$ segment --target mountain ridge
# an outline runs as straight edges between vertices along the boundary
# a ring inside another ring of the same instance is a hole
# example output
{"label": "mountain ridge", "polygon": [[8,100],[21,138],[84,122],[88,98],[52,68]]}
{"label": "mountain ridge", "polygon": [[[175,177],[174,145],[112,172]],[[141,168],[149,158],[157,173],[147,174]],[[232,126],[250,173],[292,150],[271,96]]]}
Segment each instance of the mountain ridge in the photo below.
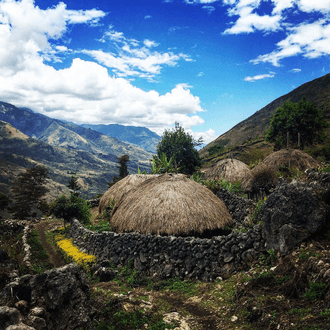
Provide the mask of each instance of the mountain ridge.
{"label": "mountain ridge", "polygon": [[323,76],[307,82],[296,88],[292,91],[276,99],[246,119],[242,121],[207,145],[200,150],[200,156],[206,156],[208,152],[208,149],[214,145],[222,143],[228,146],[233,147],[241,145],[250,140],[252,140],[264,135],[269,126],[270,120],[277,108],[281,107],[286,101],[298,102],[303,96],[306,96],[307,100],[313,103],[323,111],[325,120],[330,120],[330,73]]}

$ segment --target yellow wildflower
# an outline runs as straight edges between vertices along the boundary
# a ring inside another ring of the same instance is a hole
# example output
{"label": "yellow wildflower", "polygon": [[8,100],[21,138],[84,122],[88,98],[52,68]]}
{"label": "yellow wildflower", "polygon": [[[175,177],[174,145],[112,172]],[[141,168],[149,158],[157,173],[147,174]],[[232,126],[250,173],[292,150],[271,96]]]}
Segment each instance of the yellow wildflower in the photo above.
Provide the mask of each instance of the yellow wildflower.
{"label": "yellow wildflower", "polygon": [[73,239],[69,239],[65,238],[65,235],[56,235],[55,238],[57,245],[69,256],[78,264],[83,265],[81,264],[94,262],[96,261],[96,257],[94,255],[90,255],[81,251],[75,246],[73,245],[72,240]]}

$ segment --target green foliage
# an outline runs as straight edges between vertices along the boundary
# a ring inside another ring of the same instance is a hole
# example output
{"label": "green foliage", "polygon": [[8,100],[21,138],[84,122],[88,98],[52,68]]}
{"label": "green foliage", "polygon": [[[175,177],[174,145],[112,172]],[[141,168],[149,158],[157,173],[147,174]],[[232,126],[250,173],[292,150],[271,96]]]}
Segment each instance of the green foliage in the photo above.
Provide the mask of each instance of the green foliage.
{"label": "green foliage", "polygon": [[112,321],[110,324],[104,321],[99,322],[96,326],[96,330],[104,330],[127,329],[144,329],[144,325],[148,323],[148,329],[153,330],[158,330],[173,329],[177,326],[165,323],[162,319],[160,315],[154,314],[156,315],[149,315],[145,314],[143,310],[136,310],[129,312],[123,311],[125,310],[121,310],[113,314]]}
{"label": "green foliage", "polygon": [[19,176],[17,180],[13,184],[11,188],[14,196],[14,215],[18,218],[22,219],[29,216],[35,216],[40,207],[42,201],[43,196],[47,193],[48,189],[46,187],[46,181],[48,177],[48,173],[47,169],[41,166],[37,166],[27,170]]}
{"label": "green foliage", "polygon": [[203,183],[202,177],[202,173],[198,172],[195,172],[190,178],[191,179],[198,183]]}
{"label": "green foliage", "polygon": [[49,259],[49,257],[42,244],[39,238],[38,231],[34,229],[32,229],[28,236],[27,241],[28,244],[31,248],[31,260],[32,268],[36,273],[40,274],[47,270],[52,269],[53,267]]}
{"label": "green foliage", "polygon": [[96,232],[99,233],[106,231],[111,231],[111,227],[109,221],[105,220],[100,220],[98,224],[96,225],[87,225],[86,228],[88,229]]}
{"label": "green foliage", "polygon": [[128,155],[124,155],[118,158],[119,166],[119,179],[121,179],[129,175],[127,164],[128,161],[130,160]]}
{"label": "green foliage", "polygon": [[141,171],[139,166],[138,165],[137,174],[147,174],[146,171],[145,169],[142,173]]}
{"label": "green foliage", "polygon": [[88,202],[77,196],[72,194],[68,197],[63,195],[54,201],[51,206],[51,213],[55,215],[56,217],[64,219],[64,224],[70,221],[74,218],[76,218],[80,221],[85,224],[90,224],[90,207],[86,204]]}
{"label": "green foliage", "polygon": [[324,312],[320,312],[320,316],[326,317],[330,317],[330,309],[325,309]]}
{"label": "green foliage", "polygon": [[76,173],[72,172],[71,171],[71,175],[72,175],[67,186],[69,189],[71,194],[78,196],[80,195],[79,191],[81,188],[78,183],[78,178],[76,177]]}
{"label": "green foliage", "polygon": [[298,141],[298,133],[300,133],[301,139],[301,145],[313,144],[315,142],[324,140],[325,136],[324,132],[327,125],[326,121],[323,118],[323,113],[313,104],[307,101],[304,96],[298,103],[295,103],[288,101],[281,107],[277,109],[270,122],[270,127],[265,136],[266,141],[273,142],[275,143],[276,148],[280,148],[286,145],[287,133],[289,133],[289,139],[290,143],[297,145]]}
{"label": "green foliage", "polygon": [[176,171],[175,170],[173,166],[174,158],[174,156],[172,156],[168,161],[166,154],[162,152],[161,157],[159,157],[155,155],[153,157],[152,170],[152,174],[172,173]]}
{"label": "green foliage", "polygon": [[0,193],[0,211],[2,211],[6,209],[9,205],[11,202],[10,198],[6,195],[2,193]]}
{"label": "green foliage", "polygon": [[326,286],[326,284],[317,282],[310,282],[308,291],[304,294],[304,297],[312,301],[320,298],[324,293]]}
{"label": "green foliage", "polygon": [[159,160],[164,152],[168,160],[173,157],[173,164],[175,171],[191,175],[195,172],[196,168],[201,165],[201,160],[197,150],[195,148],[196,146],[200,146],[203,142],[201,138],[199,140],[195,140],[189,133],[185,132],[183,128],[176,122],[174,129],[170,130],[165,130],[161,140],[157,147],[157,153]]}
{"label": "green foliage", "polygon": [[224,146],[221,144],[216,144],[212,146],[207,149],[207,152],[208,150],[210,156],[220,153],[224,150]]}
{"label": "green foliage", "polygon": [[263,205],[266,200],[267,199],[263,198],[258,201],[252,217],[253,217],[254,220],[258,220],[257,219],[260,213],[262,205]]}

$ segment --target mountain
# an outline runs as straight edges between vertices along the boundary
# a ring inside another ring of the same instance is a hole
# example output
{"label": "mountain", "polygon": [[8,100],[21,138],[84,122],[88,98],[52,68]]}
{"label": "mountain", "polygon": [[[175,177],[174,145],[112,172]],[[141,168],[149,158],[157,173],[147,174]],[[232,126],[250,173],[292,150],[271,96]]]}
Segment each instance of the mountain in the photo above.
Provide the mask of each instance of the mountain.
{"label": "mountain", "polygon": [[152,153],[156,153],[156,148],[158,144],[161,139],[161,137],[155,133],[144,127],[128,126],[120,125],[116,124],[102,125],[98,125],[82,124],[81,126],[86,128],[90,128],[108,136],[118,138],[119,140],[134,144]]}
{"label": "mountain", "polygon": [[[5,167],[0,166],[0,189],[8,192],[9,187],[19,170],[33,166],[37,164],[44,165],[49,171],[51,180],[62,185],[67,185],[71,175],[71,171],[77,172],[83,183],[82,194],[91,197],[106,191],[108,187],[107,182],[111,182],[114,176],[118,176],[118,157],[127,154],[131,157],[127,165],[130,173],[136,173],[138,165],[143,170],[149,171],[150,167],[149,161],[152,157],[152,154],[140,148],[105,135],[99,132],[73,124],[54,119],[38,114],[26,109],[20,109],[8,103],[0,102],[0,161],[5,162]],[[3,168],[5,168],[12,174],[5,176]]]}
{"label": "mountain", "polygon": [[[7,122],[27,135],[45,141],[51,141],[51,145],[64,146],[75,148],[79,147],[87,151],[107,155],[111,154],[117,157],[127,153],[130,157],[130,160],[136,163],[141,163],[145,165],[149,164],[149,159],[152,159],[152,154],[136,146],[123,142],[116,138],[110,137],[94,130],[86,128],[70,123],[50,118],[44,115],[35,113],[24,108],[19,109],[13,105],[4,102],[0,102],[0,120]],[[66,141],[58,138],[59,130],[65,131]],[[78,139],[77,133],[80,137]]]}
{"label": "mountain", "polygon": [[249,140],[253,140],[259,137],[263,137],[266,131],[269,127],[270,120],[277,108],[282,106],[287,101],[297,102],[304,96],[306,96],[307,100],[313,103],[323,111],[325,119],[330,120],[330,74],[326,75],[304,84],[285,95],[278,98],[245,120],[241,122],[225,133],[223,134],[200,150],[200,156],[206,156],[210,147],[217,144],[224,144],[227,146],[235,147],[241,145]]}

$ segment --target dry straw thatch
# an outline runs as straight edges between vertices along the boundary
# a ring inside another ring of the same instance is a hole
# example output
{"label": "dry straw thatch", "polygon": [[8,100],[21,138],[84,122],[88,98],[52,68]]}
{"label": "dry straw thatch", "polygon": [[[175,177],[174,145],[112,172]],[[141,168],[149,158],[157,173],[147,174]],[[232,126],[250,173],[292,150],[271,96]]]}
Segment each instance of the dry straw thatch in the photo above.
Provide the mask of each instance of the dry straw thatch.
{"label": "dry straw thatch", "polygon": [[181,174],[165,174],[152,179],[148,180],[140,184],[124,195],[120,201],[115,206],[112,213],[111,223],[111,227],[119,232],[130,232],[135,231],[144,234],[153,234],[182,235],[193,233],[200,233],[213,230],[222,229],[227,225],[231,225],[232,219],[224,203],[209,190],[205,186],[201,185]]}
{"label": "dry straw thatch", "polygon": [[228,158],[229,159],[224,159],[218,162],[212,167],[206,171],[204,175],[206,179],[220,180],[224,179],[230,182],[236,182],[241,180],[246,174],[250,172],[249,167],[244,163],[236,159]]}
{"label": "dry straw thatch", "polygon": [[112,200],[118,202],[124,194],[134,187],[138,185],[148,179],[153,178],[158,175],[144,174],[133,174],[125,177],[117,182],[106,191],[100,200],[99,205],[99,213],[101,214],[106,208],[110,206]]}
{"label": "dry straw thatch", "polygon": [[278,151],[274,152],[266,157],[262,162],[252,169],[250,173],[245,176],[242,180],[242,186],[245,190],[250,191],[254,191],[258,189],[263,188],[262,186],[270,186],[275,184],[277,179],[275,173],[284,167],[288,169],[295,169],[303,172],[307,169],[312,168],[319,166],[319,162],[314,159],[308,154],[301,150],[287,148],[289,149],[282,149]]}

